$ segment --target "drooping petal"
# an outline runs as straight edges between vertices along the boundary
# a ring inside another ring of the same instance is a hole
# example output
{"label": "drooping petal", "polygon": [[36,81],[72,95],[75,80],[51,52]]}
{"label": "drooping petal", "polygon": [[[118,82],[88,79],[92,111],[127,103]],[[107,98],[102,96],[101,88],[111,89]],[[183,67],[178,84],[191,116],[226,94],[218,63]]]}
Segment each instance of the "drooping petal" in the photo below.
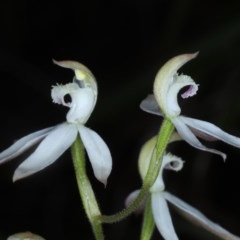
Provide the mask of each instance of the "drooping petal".
{"label": "drooping petal", "polygon": [[176,207],[180,214],[189,219],[196,224],[199,225],[205,229],[209,231],[215,235],[223,239],[236,240],[240,240],[240,238],[239,237],[232,234],[228,231],[223,228],[219,225],[215,223],[208,219],[208,218],[195,208],[173,195],[167,192],[163,192],[164,198],[166,199],[172,204]]}
{"label": "drooping petal", "polygon": [[165,200],[163,195],[162,192],[158,192],[160,193],[152,193],[151,197],[152,205],[152,209],[153,217],[155,221],[157,227],[160,233],[165,240],[178,240],[178,238],[174,229],[172,221],[169,210],[167,204],[166,200]]}
{"label": "drooping petal", "polygon": [[54,127],[51,127],[44,129],[30,134],[18,140],[12,145],[8,148],[2,152],[0,154],[0,164],[4,163],[18,156],[25,151],[40,141],[47,135],[51,132]]}
{"label": "drooping petal", "polygon": [[226,143],[236,147],[240,148],[240,138],[237,137],[229,134],[225,132],[218,127],[211,123],[204,121],[196,119],[183,116],[180,116],[181,120],[187,125],[193,129],[203,133],[210,136],[211,137],[217,139],[215,140],[220,140]]}
{"label": "drooping petal", "polygon": [[82,140],[85,147],[94,172],[95,177],[106,186],[107,182],[107,178],[108,178],[111,172],[112,168],[112,159],[111,154],[108,147],[101,137],[95,132],[92,130],[80,124],[79,128],[79,132]]}
{"label": "drooping petal", "polygon": [[202,144],[192,132],[187,125],[183,122],[182,118],[178,117],[175,118],[173,118],[172,121],[179,134],[182,138],[184,140],[192,146],[198,149],[205,151],[212,152],[212,153],[220,155],[225,161],[227,155],[217,150],[208,148]]}
{"label": "drooping petal", "polygon": [[[173,114],[169,108],[168,110],[168,107],[170,100],[168,97],[170,87],[176,83],[180,78],[176,79],[174,76],[176,75],[178,70],[187,62],[196,57],[198,53],[194,53],[196,54],[185,54],[177,56],[171,59],[164,64],[160,69],[157,74],[155,78],[153,91],[157,102],[161,110],[163,111],[164,115],[168,116],[170,113],[170,117]],[[174,110],[175,108],[177,106],[174,106]]]}
{"label": "drooping petal", "polygon": [[23,163],[19,165],[15,172],[13,177],[13,181],[15,181],[33,174],[45,168],[57,160],[71,145],[76,138],[78,131],[75,125],[66,123],[62,123],[52,130],[45,139],[41,142],[37,148]]}

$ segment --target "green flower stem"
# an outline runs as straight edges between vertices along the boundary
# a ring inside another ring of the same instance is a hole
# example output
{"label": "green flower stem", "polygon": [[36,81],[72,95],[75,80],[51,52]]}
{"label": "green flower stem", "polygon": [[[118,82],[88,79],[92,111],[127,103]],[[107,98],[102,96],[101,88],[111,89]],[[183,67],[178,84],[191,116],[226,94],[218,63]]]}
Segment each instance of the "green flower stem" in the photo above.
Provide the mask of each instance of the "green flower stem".
{"label": "green flower stem", "polygon": [[84,209],[89,221],[91,224],[94,235],[96,240],[104,240],[103,230],[102,227],[101,222],[95,217],[101,215],[96,198],[89,180],[86,172],[85,161],[85,154],[83,144],[80,138],[81,137],[77,137],[71,148],[72,157],[76,175],[77,182],[80,195]]}
{"label": "green flower stem", "polygon": [[97,218],[103,223],[113,223],[121,220],[125,218],[135,211],[146,195],[149,191],[149,190],[154,183],[158,175],[162,162],[162,157],[170,139],[174,129],[174,125],[172,123],[169,119],[164,119],[158,135],[156,146],[156,150],[153,154],[150,162],[148,170],[141,189],[137,197],[136,198],[128,207],[117,213],[112,215],[101,215]]}
{"label": "green flower stem", "polygon": [[141,240],[150,240],[152,236],[155,226],[155,224],[152,213],[151,198],[151,196],[149,196],[147,200],[147,202],[145,207],[143,223],[142,228],[140,239]]}

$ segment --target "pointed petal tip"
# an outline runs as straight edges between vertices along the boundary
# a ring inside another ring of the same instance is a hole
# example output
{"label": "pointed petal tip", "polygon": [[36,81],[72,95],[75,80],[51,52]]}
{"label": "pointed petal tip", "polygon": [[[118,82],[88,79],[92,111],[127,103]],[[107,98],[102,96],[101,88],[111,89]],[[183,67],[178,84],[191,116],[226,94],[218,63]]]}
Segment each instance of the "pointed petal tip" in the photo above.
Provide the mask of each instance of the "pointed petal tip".
{"label": "pointed petal tip", "polygon": [[197,57],[199,53],[199,51],[192,53],[188,53],[179,55],[172,59],[176,59],[176,63],[180,63],[180,66],[177,68],[179,68],[189,61]]}
{"label": "pointed petal tip", "polygon": [[223,153],[222,156],[224,163],[226,162],[227,155]]}
{"label": "pointed petal tip", "polygon": [[55,64],[57,64],[57,60],[53,59],[52,58],[52,62]]}
{"label": "pointed petal tip", "polygon": [[57,61],[59,60],[52,59],[52,62],[57,65],[61,67],[63,67],[67,68],[68,64],[68,62],[71,62],[69,61],[63,60]]}
{"label": "pointed petal tip", "polygon": [[53,63],[61,67],[70,68],[69,65],[69,63],[72,62],[67,60],[63,60],[57,61],[59,60],[52,59]]}
{"label": "pointed petal tip", "polygon": [[110,173],[109,173],[107,177],[106,178],[105,174],[101,176],[98,176],[100,175],[95,173],[97,172],[94,172],[95,178],[104,185],[104,188],[108,187],[107,186],[108,181],[108,177]]}
{"label": "pointed petal tip", "polygon": [[33,174],[34,173],[24,171],[23,169],[19,168],[17,168],[14,173],[13,175],[12,182],[15,183],[17,181],[22,180],[22,179],[27,177]]}
{"label": "pointed petal tip", "polygon": [[103,181],[105,182],[101,182],[104,184],[104,188],[108,187],[107,186],[107,181]]}
{"label": "pointed petal tip", "polygon": [[199,51],[196,51],[196,52],[189,54],[191,58],[191,59],[195,58],[199,55]]}
{"label": "pointed petal tip", "polygon": [[20,175],[16,172],[15,172],[13,176],[12,181],[14,183],[17,181],[23,179],[21,178],[25,178],[24,177]]}
{"label": "pointed petal tip", "polygon": [[98,176],[98,178],[95,176],[99,182],[101,182],[104,186],[105,189],[107,186],[107,182],[108,184],[107,180],[108,179],[104,177],[103,179],[103,177],[99,178]]}

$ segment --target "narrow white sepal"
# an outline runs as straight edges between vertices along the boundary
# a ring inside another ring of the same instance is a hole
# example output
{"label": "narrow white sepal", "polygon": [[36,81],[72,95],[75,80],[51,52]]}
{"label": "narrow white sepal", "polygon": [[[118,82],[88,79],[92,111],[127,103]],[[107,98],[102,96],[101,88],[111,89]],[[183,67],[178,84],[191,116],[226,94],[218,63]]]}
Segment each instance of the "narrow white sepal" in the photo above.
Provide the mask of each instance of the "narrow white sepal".
{"label": "narrow white sepal", "polygon": [[219,225],[215,223],[208,219],[208,218],[195,208],[173,195],[167,192],[163,192],[163,195],[165,199],[166,199],[172,204],[176,207],[180,214],[181,214],[185,217],[191,220],[196,224],[199,225],[205,229],[209,231],[215,235],[223,239],[230,240],[240,240],[240,238],[239,237],[232,234],[228,231],[223,228]]}
{"label": "narrow white sepal", "polygon": [[50,127],[45,129],[44,129],[30,134],[18,140],[12,145],[8,148],[2,152],[0,154],[0,164],[4,163],[18,156],[25,151],[31,147],[35,144],[42,140],[45,136],[49,134],[49,132],[55,127]]}
{"label": "narrow white sepal", "polygon": [[225,132],[221,129],[213,124],[208,122],[196,119],[183,116],[180,116],[183,122],[192,128],[200,132],[202,132],[208,135],[217,140],[220,140],[230,145],[240,148],[240,138],[237,137],[229,134]]}
{"label": "narrow white sepal", "polygon": [[79,127],[78,125],[79,132],[83,143],[86,150],[94,172],[95,177],[106,186],[107,182],[107,180],[111,172],[112,168],[112,159],[111,154],[108,147],[101,137],[94,131],[82,125],[80,125]]}
{"label": "narrow white sepal", "polygon": [[21,164],[18,167],[15,172],[13,177],[13,181],[19,180],[35,173],[45,168],[57,160],[71,145],[76,138],[78,132],[75,125],[66,123],[63,123],[56,126],[49,134],[39,145],[35,151]]}
{"label": "narrow white sepal", "polygon": [[153,216],[155,223],[160,233],[165,240],[178,240],[178,238],[174,229],[172,221],[169,210],[167,204],[166,200],[165,200],[162,192],[151,193],[152,210]]}
{"label": "narrow white sepal", "polygon": [[184,140],[192,146],[198,149],[216,154],[220,155],[223,159],[224,161],[226,158],[226,154],[223,153],[217,150],[208,148],[201,143],[189,128],[183,121],[182,118],[178,117],[174,117],[176,118],[172,118],[171,120],[173,123],[179,134],[182,138]]}

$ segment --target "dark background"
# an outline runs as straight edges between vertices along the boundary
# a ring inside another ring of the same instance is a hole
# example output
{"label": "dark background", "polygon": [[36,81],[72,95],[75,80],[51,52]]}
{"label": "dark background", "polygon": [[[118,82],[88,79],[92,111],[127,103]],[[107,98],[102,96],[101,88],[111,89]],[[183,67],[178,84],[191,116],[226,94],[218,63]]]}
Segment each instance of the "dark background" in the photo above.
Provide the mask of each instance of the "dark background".
{"label": "dark background", "polygon": [[[139,104],[146,95],[152,92],[153,79],[160,66],[171,57],[184,53],[200,51],[199,56],[183,67],[180,71],[192,76],[200,86],[198,94],[193,98],[181,102],[183,114],[212,122],[230,133],[240,136],[240,97],[239,93],[240,89],[240,1],[158,0],[119,1],[73,0],[63,1],[31,1],[3,0],[0,4],[0,53],[1,89],[0,100],[1,104],[0,149],[3,150],[15,140],[32,132],[64,121],[68,109],[51,103],[50,90],[53,84],[70,82],[74,74],[69,70],[62,69],[52,64],[52,59],[60,60],[65,59],[80,61],[90,68],[97,78],[99,87],[99,98],[95,109],[87,125],[99,133],[109,146],[113,157],[113,169],[106,189],[94,179],[91,168],[88,163],[90,177],[103,213],[110,214],[122,209],[125,198],[130,192],[140,187],[141,183],[137,169],[137,157],[142,144],[150,137],[157,133],[162,119],[139,110]],[[7,236],[16,232],[28,230],[40,234],[48,240],[83,239],[93,239],[92,233],[81,206],[69,150],[58,161],[39,173],[13,184],[11,179],[15,169],[29,153],[27,153],[0,167],[0,239],[6,239]],[[229,156],[224,164],[219,156],[193,149],[182,141],[171,146],[172,152],[182,157],[185,161],[184,169],[178,174],[170,172],[165,173],[166,189],[199,209],[210,218],[234,233],[240,235],[239,225],[240,217],[239,196],[240,168],[240,150],[220,142],[206,144],[225,152]],[[106,239],[138,239],[142,217],[133,215],[119,223],[111,225],[104,225]],[[212,235],[193,225],[181,217],[171,208],[174,224],[180,239],[215,239]],[[156,231],[155,239],[162,239]]]}

